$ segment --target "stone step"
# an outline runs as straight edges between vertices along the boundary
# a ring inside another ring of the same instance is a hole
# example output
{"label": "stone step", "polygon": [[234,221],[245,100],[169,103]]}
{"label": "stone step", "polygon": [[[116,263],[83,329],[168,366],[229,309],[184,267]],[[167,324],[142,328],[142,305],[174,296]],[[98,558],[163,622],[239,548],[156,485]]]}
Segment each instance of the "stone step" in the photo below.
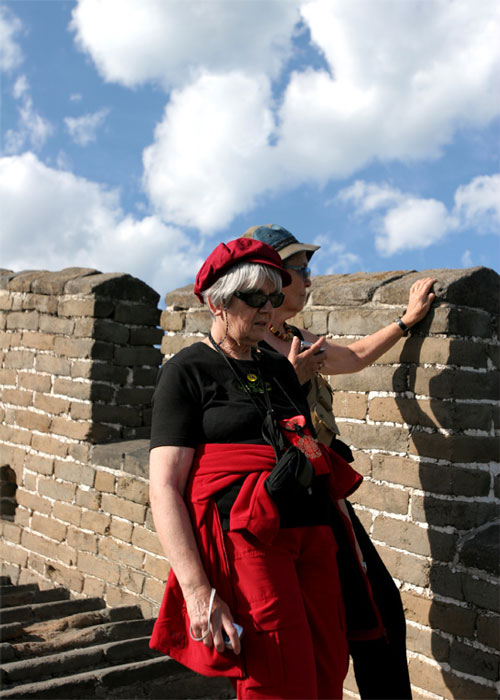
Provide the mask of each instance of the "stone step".
{"label": "stone step", "polygon": [[52,589],[40,590],[36,584],[27,584],[23,586],[6,586],[1,588],[0,595],[0,609],[11,607],[17,607],[37,603],[51,602],[69,599],[70,595],[69,591],[61,587]]}
{"label": "stone step", "polygon": [[148,658],[159,657],[158,653],[149,648],[149,636],[143,636],[96,646],[81,648],[37,658],[26,658],[20,661],[14,661],[7,663],[2,662],[0,668],[2,685],[6,688],[21,683],[35,682],[54,677],[68,676],[76,672],[85,672],[105,666],[111,666],[126,662],[134,661],[136,662]]}
{"label": "stone step", "polygon": [[84,628],[74,628],[68,629],[48,641],[31,641],[13,644],[17,659],[23,659],[44,656],[56,653],[68,651],[80,647],[88,647],[122,640],[150,635],[154,624],[154,619],[136,619],[106,623]]}
{"label": "stone step", "polygon": [[1,577],[0,575],[0,587],[7,585],[12,585],[10,577],[2,575]]}
{"label": "stone step", "polygon": [[32,621],[51,619],[66,616],[74,613],[92,610],[101,609],[105,607],[105,602],[100,598],[83,598],[81,599],[67,600],[44,603],[37,603],[30,605],[15,606],[10,608],[5,608],[0,610],[0,623],[5,624],[13,622],[21,622],[26,623]]}

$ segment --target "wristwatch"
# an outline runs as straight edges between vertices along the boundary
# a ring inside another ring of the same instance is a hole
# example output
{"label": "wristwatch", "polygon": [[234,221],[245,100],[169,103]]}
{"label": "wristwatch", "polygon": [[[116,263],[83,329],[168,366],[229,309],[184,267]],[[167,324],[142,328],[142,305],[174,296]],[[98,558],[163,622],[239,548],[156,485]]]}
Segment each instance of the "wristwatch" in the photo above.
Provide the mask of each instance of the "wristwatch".
{"label": "wristwatch", "polygon": [[398,317],[395,321],[403,332],[403,336],[407,336],[408,335],[409,327],[402,321],[401,317]]}

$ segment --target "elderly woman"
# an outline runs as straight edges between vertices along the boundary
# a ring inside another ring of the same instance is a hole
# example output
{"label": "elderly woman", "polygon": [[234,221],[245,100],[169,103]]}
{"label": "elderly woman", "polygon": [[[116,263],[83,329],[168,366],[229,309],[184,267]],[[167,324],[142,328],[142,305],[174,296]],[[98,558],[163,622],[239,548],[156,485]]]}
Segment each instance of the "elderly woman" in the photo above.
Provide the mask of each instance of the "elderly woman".
{"label": "elderly woman", "polygon": [[[236,688],[238,698],[340,698],[348,663],[345,617],[336,559],[337,545],[331,527],[331,512],[336,502],[356,488],[362,478],[343,460],[314,439],[307,403],[292,365],[281,354],[256,348],[266,336],[273,312],[283,301],[282,287],[292,281],[277,252],[262,242],[242,238],[217,246],[198,272],[194,293],[209,306],[213,319],[209,337],[178,352],[162,367],[154,397],[150,460],[150,497],[156,529],[171,567],[166,591],[150,644],[201,674],[229,676]],[[277,473],[281,447],[284,456],[299,457],[300,469]],[[379,618],[372,604],[365,620],[371,634],[380,634]]]}
{"label": "elderly woman", "polygon": [[[278,252],[292,278],[291,284],[287,286],[283,304],[273,312],[273,318],[265,338],[264,347],[270,347],[286,356],[294,366],[307,397],[318,437],[348,461],[354,461],[349,447],[338,438],[338,430],[333,413],[331,392],[319,372],[329,375],[357,372],[372,363],[392,346],[427,314],[435,296],[431,290],[435,279],[427,278],[416,281],[411,289],[407,308],[403,315],[387,326],[368,336],[344,346],[316,335],[304,329],[288,325],[287,321],[303,309],[311,285],[309,263],[310,259],[319,246],[299,242],[293,234],[279,225],[272,224],[249,228],[243,237],[267,243]],[[372,591],[384,624],[385,632],[384,637],[371,639],[349,631],[350,650],[359,691],[362,698],[400,699],[412,698],[406,659],[405,620],[399,592],[352,507],[347,505],[357,540],[361,549]],[[349,569],[344,563],[344,558],[339,556],[339,564],[345,598],[352,588]],[[311,346],[301,351],[301,340],[307,341]]]}

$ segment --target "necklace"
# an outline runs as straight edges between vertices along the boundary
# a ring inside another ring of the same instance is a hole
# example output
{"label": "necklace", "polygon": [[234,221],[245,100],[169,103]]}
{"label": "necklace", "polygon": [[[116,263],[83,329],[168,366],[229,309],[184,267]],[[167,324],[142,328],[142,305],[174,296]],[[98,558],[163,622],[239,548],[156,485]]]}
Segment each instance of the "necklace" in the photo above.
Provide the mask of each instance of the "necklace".
{"label": "necklace", "polygon": [[285,322],[283,322],[284,331],[282,332],[276,328],[270,323],[269,328],[270,332],[280,339],[284,341],[289,341],[293,339],[294,335],[290,326]]}

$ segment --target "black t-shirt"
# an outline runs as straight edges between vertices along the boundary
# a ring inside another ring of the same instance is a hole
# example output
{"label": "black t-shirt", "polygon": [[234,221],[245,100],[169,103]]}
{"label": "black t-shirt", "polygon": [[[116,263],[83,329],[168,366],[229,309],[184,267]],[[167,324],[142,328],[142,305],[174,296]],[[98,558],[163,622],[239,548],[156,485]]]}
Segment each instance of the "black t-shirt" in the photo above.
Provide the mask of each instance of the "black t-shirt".
{"label": "black t-shirt", "polygon": [[273,351],[261,350],[256,353],[257,360],[230,360],[241,381],[237,379],[225,360],[219,353],[204,343],[198,342],[184,349],[167,361],[160,371],[153,399],[153,412],[151,436],[151,448],[164,445],[191,447],[204,443],[238,443],[265,444],[262,434],[263,415],[259,412],[242,383],[251,391],[264,414],[266,410],[260,377],[266,385],[269,397],[277,419],[291,417],[299,413],[305,415],[311,429],[309,410],[304,395],[292,366],[285,357]]}
{"label": "black t-shirt", "polygon": [[[265,385],[277,420],[300,414],[305,416],[310,430],[314,434],[306,399],[293,367],[285,357],[271,349],[261,349],[256,352],[255,360],[230,360],[237,374],[237,378],[222,355],[204,343],[198,342],[182,350],[166,362],[161,368],[153,398],[153,412],[150,448],[167,445],[194,448],[203,443],[232,443],[267,444],[262,435],[262,423],[266,411],[261,379]],[[279,507],[281,528],[329,523],[329,501],[323,477],[315,477],[311,495],[305,493],[294,501]],[[228,528],[230,509],[241,487],[242,480],[215,497],[224,529]],[[241,383],[243,382],[261,407],[261,414]]]}

